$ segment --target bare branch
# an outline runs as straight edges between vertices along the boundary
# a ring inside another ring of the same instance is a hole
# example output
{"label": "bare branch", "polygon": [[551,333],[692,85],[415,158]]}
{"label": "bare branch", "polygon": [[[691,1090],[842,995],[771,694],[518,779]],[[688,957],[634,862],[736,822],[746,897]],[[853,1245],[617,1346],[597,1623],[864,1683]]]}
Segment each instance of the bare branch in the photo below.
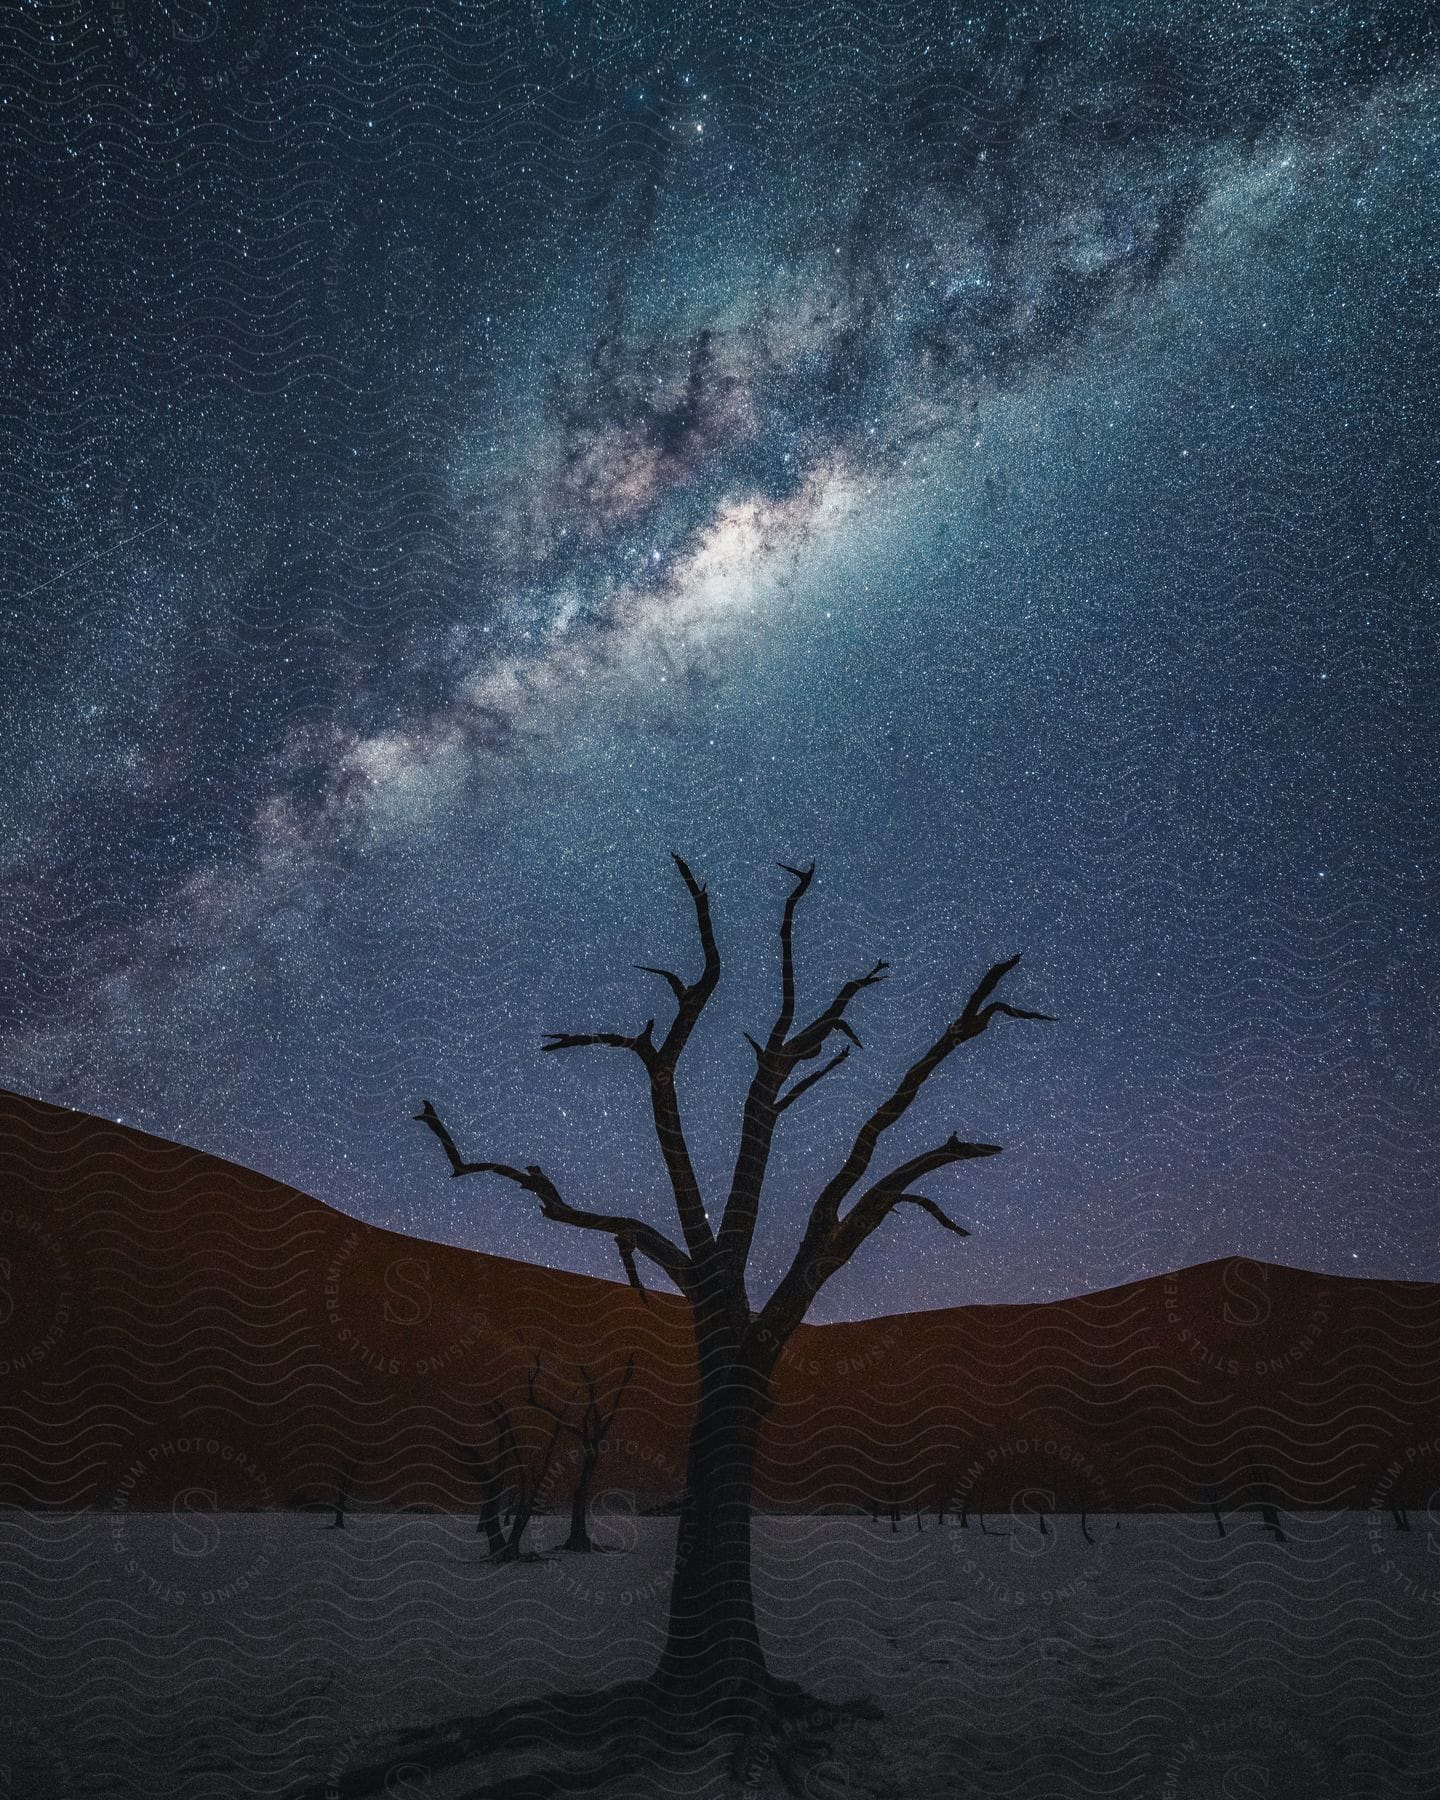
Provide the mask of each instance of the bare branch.
{"label": "bare branch", "polygon": [[991,1018],[997,1014],[1021,1021],[1056,1022],[1055,1016],[1036,1011],[1019,1008],[1003,1002],[993,1002],[983,1010],[981,1028],[988,1024]]}
{"label": "bare branch", "polygon": [[532,1365],[526,1374],[527,1396],[531,1405],[555,1422],[559,1428],[578,1433],[578,1427],[569,1420],[568,1413],[554,1407],[538,1395],[538,1381],[542,1371],[542,1353],[537,1351]]}
{"label": "bare branch", "polygon": [[929,1079],[958,1046],[980,1035],[997,1014],[1048,1021],[1050,1016],[1018,1009],[998,1001],[987,1004],[998,983],[1021,961],[1018,954],[993,965],[971,993],[962,1010],[924,1054],[906,1072],[899,1084],[862,1125],[842,1168],[825,1187],[815,1204],[816,1215],[832,1224],[838,1217],[840,1206],[867,1172],[881,1136],[903,1117]]}
{"label": "bare branch", "polygon": [[782,1112],[788,1109],[800,1096],[847,1060],[850,1054],[850,1047],[846,1046],[839,1051],[822,1067],[803,1078],[786,1094],[775,1102],[777,1112]]}
{"label": "bare branch", "polygon": [[906,1160],[868,1189],[832,1231],[829,1242],[844,1260],[848,1260],[871,1233],[881,1225],[894,1206],[903,1202],[917,1204],[959,1235],[970,1235],[951,1223],[934,1203],[906,1193],[911,1183],[941,1168],[960,1162],[1001,1154],[1000,1145],[967,1142],[952,1134],[942,1145]]}
{"label": "bare branch", "polygon": [[685,1137],[674,1080],[675,1066],[704,1008],[719,982],[721,966],[706,887],[698,882],[683,857],[671,854],[694,905],[704,960],[702,972],[694,983],[681,985],[675,1018],[648,1064],[654,1126],[672,1188],[686,1246],[692,1259],[702,1258],[715,1248],[713,1237]]}
{"label": "bare branch", "polygon": [[894,1204],[910,1204],[920,1207],[946,1229],[961,1237],[968,1237],[972,1233],[952,1220],[948,1216],[934,1201],[922,1196],[906,1194],[898,1195]]}
{"label": "bare branch", "polygon": [[771,1030],[767,1048],[774,1052],[784,1043],[794,1019],[796,1000],[793,948],[793,928],[795,912],[814,879],[815,865],[813,861],[803,870],[783,863],[778,866],[793,878],[795,884],[785,901],[780,929],[782,959],[780,1008]]}
{"label": "bare branch", "polygon": [[1003,1147],[994,1144],[966,1142],[952,1133],[942,1144],[908,1158],[872,1185],[846,1216],[846,1221],[873,1197],[896,1197],[909,1187],[912,1182],[955,1162],[1000,1154]]}
{"label": "bare branch", "polygon": [[962,1016],[974,1014],[988,1000],[999,984],[1022,960],[1022,953],[1018,953],[991,965],[967,999]]}
{"label": "bare branch", "polygon": [[581,1034],[552,1032],[544,1035],[542,1051],[546,1053],[588,1047],[610,1047],[634,1051],[648,1065],[656,1053],[652,1037],[655,1021],[650,1019],[639,1033],[631,1036],[620,1033],[604,1032]]}
{"label": "bare branch", "polygon": [[689,984],[673,972],[657,966],[637,965],[645,972],[655,974],[668,983],[677,1000],[676,1014],[659,1045],[655,1044],[653,1019],[635,1036],[611,1032],[546,1034],[542,1049],[547,1052],[594,1047],[626,1048],[638,1054],[649,1075],[654,1125],[671,1184],[686,1248],[691,1258],[704,1257],[715,1245],[685,1137],[674,1081],[677,1061],[719,980],[721,968],[707,891],[678,853],[671,855],[693,901],[704,958],[703,970],[695,982]]}
{"label": "bare branch", "polygon": [[819,1053],[831,1031],[841,1031],[859,1048],[861,1042],[844,1018],[845,1011],[856,996],[867,988],[882,983],[890,966],[885,960],[876,962],[866,974],[845,983],[825,1010],[813,1021],[790,1038],[784,1047],[792,1062],[811,1059]]}
{"label": "bare branch", "polygon": [[495,1425],[498,1463],[502,1473],[520,1470],[521,1463],[509,1408],[502,1402],[497,1400],[490,1403]]}
{"label": "bare branch", "polygon": [[609,1410],[600,1414],[600,1432],[602,1437],[607,1434],[622,1402],[624,1394],[635,1372],[634,1358],[630,1357],[612,1400]]}
{"label": "bare branch", "polygon": [[935,1203],[905,1191],[912,1182],[952,1163],[965,1163],[982,1156],[999,1156],[1001,1149],[997,1143],[964,1143],[952,1133],[942,1144],[917,1156],[910,1157],[866,1190],[830,1234],[830,1246],[841,1261],[847,1263],[872,1232],[877,1230],[901,1203],[916,1205],[963,1238],[971,1235],[948,1220]]}
{"label": "bare branch", "polygon": [[601,1449],[634,1372],[634,1357],[629,1359],[607,1410],[600,1405],[597,1379],[585,1365],[580,1365],[579,1372],[585,1386],[586,1398],[577,1420],[571,1418],[567,1409],[557,1408],[539,1395],[538,1386],[542,1372],[542,1353],[537,1351],[532,1365],[526,1376],[527,1397],[533,1406],[589,1448]]}
{"label": "bare branch", "polygon": [[672,858],[692,898],[704,957],[702,973],[695,983],[682,985],[676,1017],[660,1046],[660,1053],[673,1067],[685,1045],[703,1009],[718,983],[721,969],[718,947],[714,934],[707,889],[697,881],[684,859],[672,852]]}
{"label": "bare branch", "polygon": [[782,1099],[780,1090],[799,1064],[818,1057],[831,1033],[840,1032],[858,1049],[861,1041],[843,1015],[858,993],[882,980],[888,964],[878,961],[866,974],[846,983],[818,1017],[792,1033],[796,1007],[793,935],[795,914],[814,879],[814,863],[802,868],[779,864],[794,883],[785,901],[780,928],[781,956],[781,997],[778,1011],[764,1046],[747,1033],[757,1064],[746,1096],[739,1147],[718,1241],[724,1253],[742,1275],[754,1235],[763,1185],[779,1115],[814,1084],[839,1066],[849,1052],[844,1050],[818,1071],[802,1080]]}
{"label": "bare branch", "polygon": [[640,972],[650,973],[664,980],[671,989],[679,1003],[683,1003],[686,992],[686,984],[677,974],[667,969],[649,965],[632,965]]}
{"label": "bare branch", "polygon": [[640,1277],[636,1263],[637,1242],[633,1234],[626,1232],[616,1234],[616,1246],[630,1286],[640,1293],[647,1307],[651,1304],[649,1294]]}
{"label": "bare branch", "polygon": [[421,1114],[413,1115],[415,1122],[426,1123],[439,1140],[451,1165],[452,1178],[473,1173],[491,1172],[502,1173],[514,1180],[521,1180],[518,1171],[504,1165],[469,1163],[462,1159],[453,1138],[443,1123],[429,1099],[423,1101]]}
{"label": "bare branch", "polygon": [[956,1235],[970,1235],[928,1198],[904,1192],[910,1182],[949,1164],[999,1154],[1001,1146],[963,1141],[953,1134],[943,1144],[907,1160],[871,1186],[842,1219],[833,1221],[814,1208],[804,1237],[789,1270],[750,1329],[763,1354],[775,1354],[802,1318],[818,1291],[856,1252],[898,1204],[915,1204]]}
{"label": "bare branch", "polygon": [[580,1228],[605,1232],[618,1240],[623,1236],[667,1273],[681,1290],[686,1292],[693,1269],[689,1257],[661,1231],[643,1222],[624,1216],[602,1214],[576,1208],[565,1201],[549,1177],[535,1164],[522,1168],[495,1162],[464,1161],[452,1137],[430,1101],[426,1100],[414,1120],[426,1124],[440,1141],[451,1164],[452,1176],[487,1173],[501,1176],[537,1196],[542,1214],[552,1221]]}

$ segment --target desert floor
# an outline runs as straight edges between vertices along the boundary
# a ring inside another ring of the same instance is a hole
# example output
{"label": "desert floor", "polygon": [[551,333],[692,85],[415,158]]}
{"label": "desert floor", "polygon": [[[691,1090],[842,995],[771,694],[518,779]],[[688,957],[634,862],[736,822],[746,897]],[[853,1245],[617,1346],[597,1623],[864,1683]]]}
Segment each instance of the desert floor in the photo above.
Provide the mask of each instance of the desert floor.
{"label": "desert floor", "polygon": [[[1406,1533],[1386,1514],[1285,1515],[1283,1544],[1252,1514],[1228,1516],[1224,1538],[1209,1517],[1106,1517],[1049,1519],[1001,1516],[925,1529],[852,1518],[765,1518],[757,1522],[757,1583],[773,1666],[824,1698],[869,1697],[884,1721],[847,1723],[805,1776],[811,1800],[1110,1796],[1117,1800],[1433,1800],[1440,1792],[1440,1518],[1416,1513]],[[388,1794],[447,1799],[546,1763],[544,1748],[431,1776],[413,1767],[394,1735],[551,1690],[600,1686],[648,1671],[662,1630],[674,1522],[607,1510],[595,1522],[604,1555],[554,1555],[502,1568],[485,1563],[471,1519],[441,1515],[356,1513],[342,1533],[317,1514],[207,1512],[203,1506],[170,1514],[0,1515],[0,1793],[13,1800],[103,1795],[189,1799],[345,1792],[348,1771],[388,1763]],[[564,1535],[560,1518],[536,1521],[531,1541],[541,1551]],[[631,1779],[592,1792],[637,1800]],[[784,1792],[762,1766],[749,1791]]]}

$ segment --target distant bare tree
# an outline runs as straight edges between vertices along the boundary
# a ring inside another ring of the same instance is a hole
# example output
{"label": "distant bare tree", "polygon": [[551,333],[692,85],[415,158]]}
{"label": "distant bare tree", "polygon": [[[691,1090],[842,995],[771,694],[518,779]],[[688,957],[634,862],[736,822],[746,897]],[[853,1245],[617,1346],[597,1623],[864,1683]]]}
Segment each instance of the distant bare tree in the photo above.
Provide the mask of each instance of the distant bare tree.
{"label": "distant bare tree", "polygon": [[548,1415],[558,1428],[577,1439],[580,1463],[572,1495],[570,1531],[563,1549],[573,1552],[590,1553],[596,1549],[588,1530],[588,1514],[593,1483],[615,1417],[634,1372],[633,1357],[627,1364],[607,1408],[600,1403],[596,1379],[583,1364],[579,1370],[585,1393],[573,1419],[567,1409],[556,1409],[539,1396],[538,1385],[541,1374],[541,1358],[538,1352],[526,1382],[531,1403]]}
{"label": "distant bare tree", "polygon": [[474,1446],[461,1441],[455,1444],[456,1453],[469,1471],[479,1490],[480,1501],[476,1532],[486,1537],[490,1557],[498,1559],[506,1547],[506,1536],[501,1524],[506,1494],[505,1472],[497,1449],[487,1456]]}
{"label": "distant bare tree", "polygon": [[1288,1541],[1280,1519],[1277,1494],[1273,1482],[1252,1459],[1248,1471],[1248,1475],[1254,1503],[1259,1514],[1263,1528],[1270,1531],[1279,1544]]}
{"label": "distant bare tree", "polygon": [[345,1529],[347,1514],[350,1508],[353,1477],[357,1464],[352,1458],[346,1465],[337,1483],[335,1499],[333,1503],[334,1515],[326,1529]]}
{"label": "distant bare tree", "polygon": [[522,1453],[510,1410],[497,1400],[491,1407],[496,1434],[498,1464],[507,1483],[510,1507],[508,1527],[502,1546],[493,1556],[497,1562],[517,1561],[522,1553],[524,1535],[547,1487],[562,1428],[558,1421],[554,1422],[536,1461]]}

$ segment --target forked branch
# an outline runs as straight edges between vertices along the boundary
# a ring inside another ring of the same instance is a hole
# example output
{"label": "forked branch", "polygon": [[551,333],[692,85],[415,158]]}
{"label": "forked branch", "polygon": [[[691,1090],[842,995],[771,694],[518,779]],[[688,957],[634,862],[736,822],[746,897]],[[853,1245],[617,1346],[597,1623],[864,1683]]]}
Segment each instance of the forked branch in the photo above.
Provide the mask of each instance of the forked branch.
{"label": "forked branch", "polygon": [[629,1050],[639,1055],[648,1067],[656,1052],[653,1038],[654,1020],[648,1020],[639,1033],[632,1035],[610,1032],[580,1033],[566,1033],[556,1032],[543,1034],[542,1049],[546,1053],[580,1048],[607,1047]]}
{"label": "forked branch", "polygon": [[1018,955],[992,965],[969,996],[964,1007],[861,1126],[839,1171],[824,1187],[812,1207],[807,1227],[791,1266],[754,1324],[761,1344],[773,1348],[781,1344],[800,1321],[821,1285],[848,1261],[898,1204],[917,1205],[952,1233],[967,1235],[933,1200],[905,1192],[911,1182],[952,1163],[998,1154],[1000,1146],[965,1142],[953,1135],[941,1145],[906,1161],[872,1184],[842,1217],[841,1208],[866,1176],[882,1136],[902,1119],[931,1077],[959,1046],[982,1034],[996,1016],[1049,1023],[1051,1016],[991,998],[1002,980],[1021,961]]}
{"label": "forked branch", "polygon": [[628,1359],[607,1408],[600,1400],[597,1380],[588,1367],[581,1365],[579,1372],[585,1387],[585,1398],[573,1420],[567,1408],[556,1407],[539,1393],[539,1384],[543,1374],[542,1353],[537,1351],[526,1377],[527,1395],[531,1404],[584,1445],[595,1450],[602,1448],[634,1373],[634,1357]]}
{"label": "forked branch", "polygon": [[452,1177],[491,1173],[510,1181],[536,1196],[544,1217],[573,1227],[603,1232],[615,1239],[633,1285],[640,1286],[634,1267],[634,1252],[640,1251],[669,1275],[683,1293],[687,1290],[693,1266],[685,1253],[657,1228],[630,1217],[598,1213],[570,1206],[544,1171],[534,1164],[522,1168],[497,1162],[467,1161],[461,1155],[453,1138],[428,1098],[414,1119],[426,1125],[440,1142],[451,1165]]}
{"label": "forked branch", "polygon": [[[721,967],[707,892],[680,855],[671,856],[692,899],[703,956],[702,972],[692,984],[666,968],[638,965],[663,979],[677,998],[676,1015],[658,1046],[655,1042],[653,1018],[634,1036],[615,1032],[547,1033],[542,1048],[548,1052],[594,1047],[626,1048],[640,1057],[649,1078],[654,1126],[672,1188],[686,1249],[691,1259],[702,1258],[715,1246],[687,1145],[675,1089],[675,1065],[719,980]],[[623,1244],[619,1247],[629,1280],[636,1281]]]}
{"label": "forked branch", "polygon": [[841,1034],[857,1049],[861,1041],[844,1015],[858,994],[883,980],[889,964],[879,960],[863,975],[846,982],[820,1014],[797,1030],[793,1029],[797,1002],[794,957],[794,924],[797,908],[813,884],[814,863],[802,868],[780,864],[794,882],[784,904],[780,927],[781,967],[781,1003],[764,1044],[746,1033],[757,1063],[746,1097],[737,1156],[719,1238],[720,1250],[742,1277],[756,1227],[760,1199],[779,1115],[846,1060],[850,1046],[844,1047],[819,1069],[803,1078],[782,1096],[782,1089],[800,1064],[818,1058],[832,1034]]}
{"label": "forked branch", "polygon": [[803,1078],[775,1103],[777,1112],[783,1112],[805,1092],[842,1064],[850,1056],[850,1047],[847,1045],[840,1050],[822,1067]]}
{"label": "forked branch", "polygon": [[842,1218],[833,1222],[814,1212],[789,1270],[751,1327],[762,1353],[775,1354],[799,1323],[822,1285],[850,1261],[866,1239],[880,1227],[898,1205],[915,1205],[951,1233],[963,1237],[971,1235],[930,1198],[904,1191],[910,1182],[950,1164],[1000,1154],[1000,1145],[966,1142],[952,1134],[943,1144],[906,1161],[870,1187]]}
{"label": "forked branch", "polygon": [[882,1135],[902,1119],[927,1082],[957,1048],[982,1034],[997,1015],[1023,1020],[1053,1022],[1049,1015],[989,999],[1001,981],[1021,961],[1019,954],[992,965],[972,992],[961,1011],[920,1058],[906,1072],[895,1089],[863,1123],[842,1166],[817,1199],[813,1213],[828,1224],[837,1222],[841,1205],[867,1173]]}
{"label": "forked branch", "polygon": [[677,996],[677,1014],[660,1047],[660,1054],[673,1068],[705,1006],[718,984],[721,971],[720,958],[712,922],[707,889],[695,877],[683,858],[672,852],[672,858],[692,899],[704,960],[701,974],[693,984],[681,983]]}

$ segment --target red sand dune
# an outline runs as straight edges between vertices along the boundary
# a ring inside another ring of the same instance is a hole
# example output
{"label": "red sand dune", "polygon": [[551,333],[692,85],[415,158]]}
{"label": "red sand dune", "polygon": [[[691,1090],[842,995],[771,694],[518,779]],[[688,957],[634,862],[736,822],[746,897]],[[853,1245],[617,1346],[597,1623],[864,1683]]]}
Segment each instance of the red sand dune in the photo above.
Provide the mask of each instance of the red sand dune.
{"label": "red sand dune", "polygon": [[[609,1387],[630,1357],[637,1367],[613,1431],[599,1486],[655,1504],[679,1492],[692,1388],[688,1326],[679,1299],[415,1239],[361,1223],[262,1175],[124,1127],[11,1094],[0,1094],[0,1504],[167,1507],[191,1491],[244,1507],[322,1500],[349,1464],[357,1503],[472,1506],[475,1494],[456,1443],[487,1444],[491,1402],[504,1398],[529,1446],[549,1427],[526,1401],[525,1370],[540,1351],[547,1395],[561,1402],[582,1361]],[[1290,1507],[1425,1505],[1440,1489],[1440,1286],[1324,1277],[1235,1258],[1053,1304],[967,1307],[800,1330],[782,1362],[762,1460],[761,1495],[772,1506],[933,1504],[944,1495],[982,1512],[1023,1504],[1093,1512],[1266,1503]],[[561,1458],[550,1485],[563,1498],[572,1464]]]}

